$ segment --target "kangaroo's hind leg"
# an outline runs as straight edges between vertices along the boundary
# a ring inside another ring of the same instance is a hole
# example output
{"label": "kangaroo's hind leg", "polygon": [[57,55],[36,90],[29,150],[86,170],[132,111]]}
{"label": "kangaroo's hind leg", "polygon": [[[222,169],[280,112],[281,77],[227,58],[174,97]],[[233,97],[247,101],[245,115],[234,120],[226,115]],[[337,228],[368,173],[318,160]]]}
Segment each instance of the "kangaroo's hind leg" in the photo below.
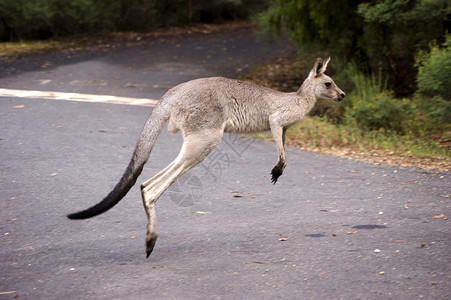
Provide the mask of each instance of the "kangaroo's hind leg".
{"label": "kangaroo's hind leg", "polygon": [[148,219],[147,233],[146,238],[146,252],[148,257],[152,251],[158,236],[158,228],[155,207],[156,202],[163,192],[183,174],[198,164],[214,150],[221,141],[223,130],[215,130],[210,129],[184,135],[184,142],[181,150],[178,156],[169,166],[149,180],[141,185],[143,202]]}

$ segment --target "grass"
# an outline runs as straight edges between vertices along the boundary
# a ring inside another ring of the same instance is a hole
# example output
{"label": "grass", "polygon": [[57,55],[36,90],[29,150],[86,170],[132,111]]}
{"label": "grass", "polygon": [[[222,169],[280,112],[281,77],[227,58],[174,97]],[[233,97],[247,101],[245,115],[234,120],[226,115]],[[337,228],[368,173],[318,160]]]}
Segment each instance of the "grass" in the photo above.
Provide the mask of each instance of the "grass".
{"label": "grass", "polygon": [[9,42],[4,42],[0,43],[0,56],[7,56],[5,57],[18,56],[28,54],[34,54],[58,50],[60,47],[61,43],[53,40],[47,40],[45,41],[31,41]]}
{"label": "grass", "polygon": [[398,155],[413,155],[420,158],[427,157],[436,157],[451,158],[448,148],[434,141],[428,141],[416,139],[412,136],[406,135],[400,135],[382,130],[378,131],[366,131],[354,126],[332,124],[318,117],[310,117],[293,127],[287,132],[287,138],[291,144],[312,148],[321,148],[344,147],[358,151],[364,151],[369,152],[376,150],[388,151],[393,154]]}

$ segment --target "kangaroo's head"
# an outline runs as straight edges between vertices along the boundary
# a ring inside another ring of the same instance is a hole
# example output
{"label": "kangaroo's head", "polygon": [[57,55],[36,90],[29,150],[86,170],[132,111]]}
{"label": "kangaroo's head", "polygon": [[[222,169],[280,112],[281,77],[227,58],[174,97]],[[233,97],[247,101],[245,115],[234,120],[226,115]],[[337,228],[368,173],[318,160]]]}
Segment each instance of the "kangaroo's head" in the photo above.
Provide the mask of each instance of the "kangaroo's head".
{"label": "kangaroo's head", "polygon": [[336,101],[340,101],[345,98],[345,94],[335,83],[330,77],[324,74],[325,71],[330,60],[330,57],[325,60],[321,58],[317,58],[316,62],[309,74],[309,76],[307,79],[309,82],[309,86],[317,99],[333,99]]}

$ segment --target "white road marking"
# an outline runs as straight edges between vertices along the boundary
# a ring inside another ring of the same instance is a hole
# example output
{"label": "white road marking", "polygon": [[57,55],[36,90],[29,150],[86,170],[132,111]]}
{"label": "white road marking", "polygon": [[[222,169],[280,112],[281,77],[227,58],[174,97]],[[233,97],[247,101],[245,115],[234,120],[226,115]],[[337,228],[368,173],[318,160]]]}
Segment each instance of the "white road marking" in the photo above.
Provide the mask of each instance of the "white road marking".
{"label": "white road marking", "polygon": [[146,106],[154,106],[157,104],[158,100],[153,99],[139,98],[122,97],[107,95],[83,94],[46,91],[19,90],[11,89],[0,89],[0,97],[8,97],[31,98],[51,99],[56,100],[64,100],[86,102],[114,103],[119,104],[137,105]]}

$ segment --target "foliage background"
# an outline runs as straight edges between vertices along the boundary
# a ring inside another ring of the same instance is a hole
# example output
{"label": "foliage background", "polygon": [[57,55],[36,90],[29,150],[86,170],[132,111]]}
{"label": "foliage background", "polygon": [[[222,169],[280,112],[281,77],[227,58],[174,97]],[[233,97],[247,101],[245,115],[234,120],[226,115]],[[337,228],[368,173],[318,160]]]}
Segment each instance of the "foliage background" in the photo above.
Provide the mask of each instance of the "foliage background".
{"label": "foliage background", "polygon": [[415,57],[418,51],[428,49],[430,43],[436,41],[440,44],[445,41],[445,34],[449,31],[451,23],[451,9],[450,2],[446,0],[380,0],[372,1],[352,0],[348,1],[340,0],[323,0],[319,1],[305,0],[272,0],[269,9],[261,15],[261,23],[267,32],[280,33],[283,28],[288,29],[292,38],[301,47],[313,49],[327,49],[332,55],[337,56],[347,61],[355,61],[361,71],[368,72],[381,70],[390,85],[398,96],[410,95],[416,89],[415,78],[416,73],[415,64]]}
{"label": "foliage background", "polygon": [[260,11],[267,6],[267,1],[251,0],[212,0],[208,1],[190,0],[166,0],[162,1],[156,0],[0,0],[0,41],[14,41],[22,39],[44,39],[77,34],[95,33],[109,31],[144,31],[155,28],[186,24],[192,22],[204,22],[208,23],[247,18],[255,12]]}

